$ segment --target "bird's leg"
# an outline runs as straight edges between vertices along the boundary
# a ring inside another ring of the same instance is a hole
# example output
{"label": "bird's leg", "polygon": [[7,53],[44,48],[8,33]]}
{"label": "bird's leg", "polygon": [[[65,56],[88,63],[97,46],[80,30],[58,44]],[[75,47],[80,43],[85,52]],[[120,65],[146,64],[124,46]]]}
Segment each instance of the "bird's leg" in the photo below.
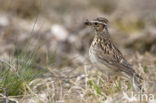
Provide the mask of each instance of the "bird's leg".
{"label": "bird's leg", "polygon": [[112,83],[112,79],[110,74],[108,72],[107,75],[107,81],[108,83]]}
{"label": "bird's leg", "polygon": [[108,83],[110,79],[110,74],[108,73],[106,73],[106,79]]}
{"label": "bird's leg", "polygon": [[119,77],[117,76],[115,76],[115,81],[118,81],[119,79]]}

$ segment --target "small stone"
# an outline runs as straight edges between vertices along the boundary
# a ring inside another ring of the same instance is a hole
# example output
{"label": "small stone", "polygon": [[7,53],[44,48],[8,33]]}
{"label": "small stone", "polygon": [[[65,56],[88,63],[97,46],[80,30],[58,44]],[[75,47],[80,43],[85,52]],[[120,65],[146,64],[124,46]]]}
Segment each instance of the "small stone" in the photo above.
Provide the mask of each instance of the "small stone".
{"label": "small stone", "polygon": [[56,38],[57,39],[61,41],[62,41],[66,40],[69,34],[67,30],[62,26],[58,24],[56,24],[51,27],[51,32]]}
{"label": "small stone", "polygon": [[0,26],[8,26],[9,25],[9,21],[7,17],[8,16],[0,15]]}

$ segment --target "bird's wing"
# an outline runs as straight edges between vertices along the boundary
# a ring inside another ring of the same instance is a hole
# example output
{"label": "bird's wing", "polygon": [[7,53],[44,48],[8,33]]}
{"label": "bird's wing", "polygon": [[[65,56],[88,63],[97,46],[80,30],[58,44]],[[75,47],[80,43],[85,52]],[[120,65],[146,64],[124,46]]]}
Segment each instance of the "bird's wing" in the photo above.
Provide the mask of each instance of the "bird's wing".
{"label": "bird's wing", "polygon": [[101,50],[98,50],[98,53],[102,55],[97,55],[99,59],[100,62],[103,63],[104,63],[104,61],[111,65],[116,66],[114,67],[118,69],[117,70],[124,72],[129,75],[132,76],[135,74],[135,75],[141,79],[142,79],[142,77],[138,75],[132,67],[123,56],[122,54],[118,49],[112,42],[112,41],[108,39],[106,40],[104,41],[106,42],[100,43],[99,47],[100,45],[101,47],[100,46]]}

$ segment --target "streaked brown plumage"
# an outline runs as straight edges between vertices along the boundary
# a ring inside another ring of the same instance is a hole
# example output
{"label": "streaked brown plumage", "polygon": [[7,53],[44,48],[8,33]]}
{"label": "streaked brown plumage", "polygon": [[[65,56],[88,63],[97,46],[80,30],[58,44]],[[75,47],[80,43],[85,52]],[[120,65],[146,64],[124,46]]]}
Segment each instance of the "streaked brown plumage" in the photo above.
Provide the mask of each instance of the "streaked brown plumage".
{"label": "streaked brown plumage", "polygon": [[98,18],[97,18],[92,21],[87,20],[85,23],[86,25],[91,26],[93,27],[95,31],[95,35],[89,50],[89,54],[91,62],[99,69],[103,71],[106,74],[111,75],[118,74],[118,73],[122,75],[124,74],[124,75],[126,74],[130,79],[134,79],[134,82],[137,87],[141,89],[141,86],[138,81],[138,77],[139,79],[143,79],[142,77],[138,75],[132,67],[123,56],[122,54],[117,47],[113,42],[110,36],[107,28],[108,20],[106,18],[100,17]]}

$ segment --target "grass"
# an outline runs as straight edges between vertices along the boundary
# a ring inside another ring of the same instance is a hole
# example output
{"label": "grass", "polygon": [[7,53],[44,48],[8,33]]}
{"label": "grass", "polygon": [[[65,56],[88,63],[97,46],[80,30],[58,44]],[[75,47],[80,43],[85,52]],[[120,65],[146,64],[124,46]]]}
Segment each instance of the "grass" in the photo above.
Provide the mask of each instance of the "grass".
{"label": "grass", "polygon": [[[14,55],[13,58],[11,56],[9,61],[5,61],[9,63],[8,64],[12,65],[12,67],[9,66],[3,62],[0,65],[0,78],[1,76],[0,83],[0,87],[2,88],[6,88],[7,92],[9,96],[23,95],[27,89],[25,86],[25,84],[26,84],[38,77],[40,77],[43,73],[44,71],[40,69],[36,68],[35,67],[36,63],[36,59],[34,55],[33,57],[32,54],[30,52],[26,51],[22,51],[18,53],[16,53],[16,51],[12,54]],[[13,67],[15,68],[12,68]]]}

